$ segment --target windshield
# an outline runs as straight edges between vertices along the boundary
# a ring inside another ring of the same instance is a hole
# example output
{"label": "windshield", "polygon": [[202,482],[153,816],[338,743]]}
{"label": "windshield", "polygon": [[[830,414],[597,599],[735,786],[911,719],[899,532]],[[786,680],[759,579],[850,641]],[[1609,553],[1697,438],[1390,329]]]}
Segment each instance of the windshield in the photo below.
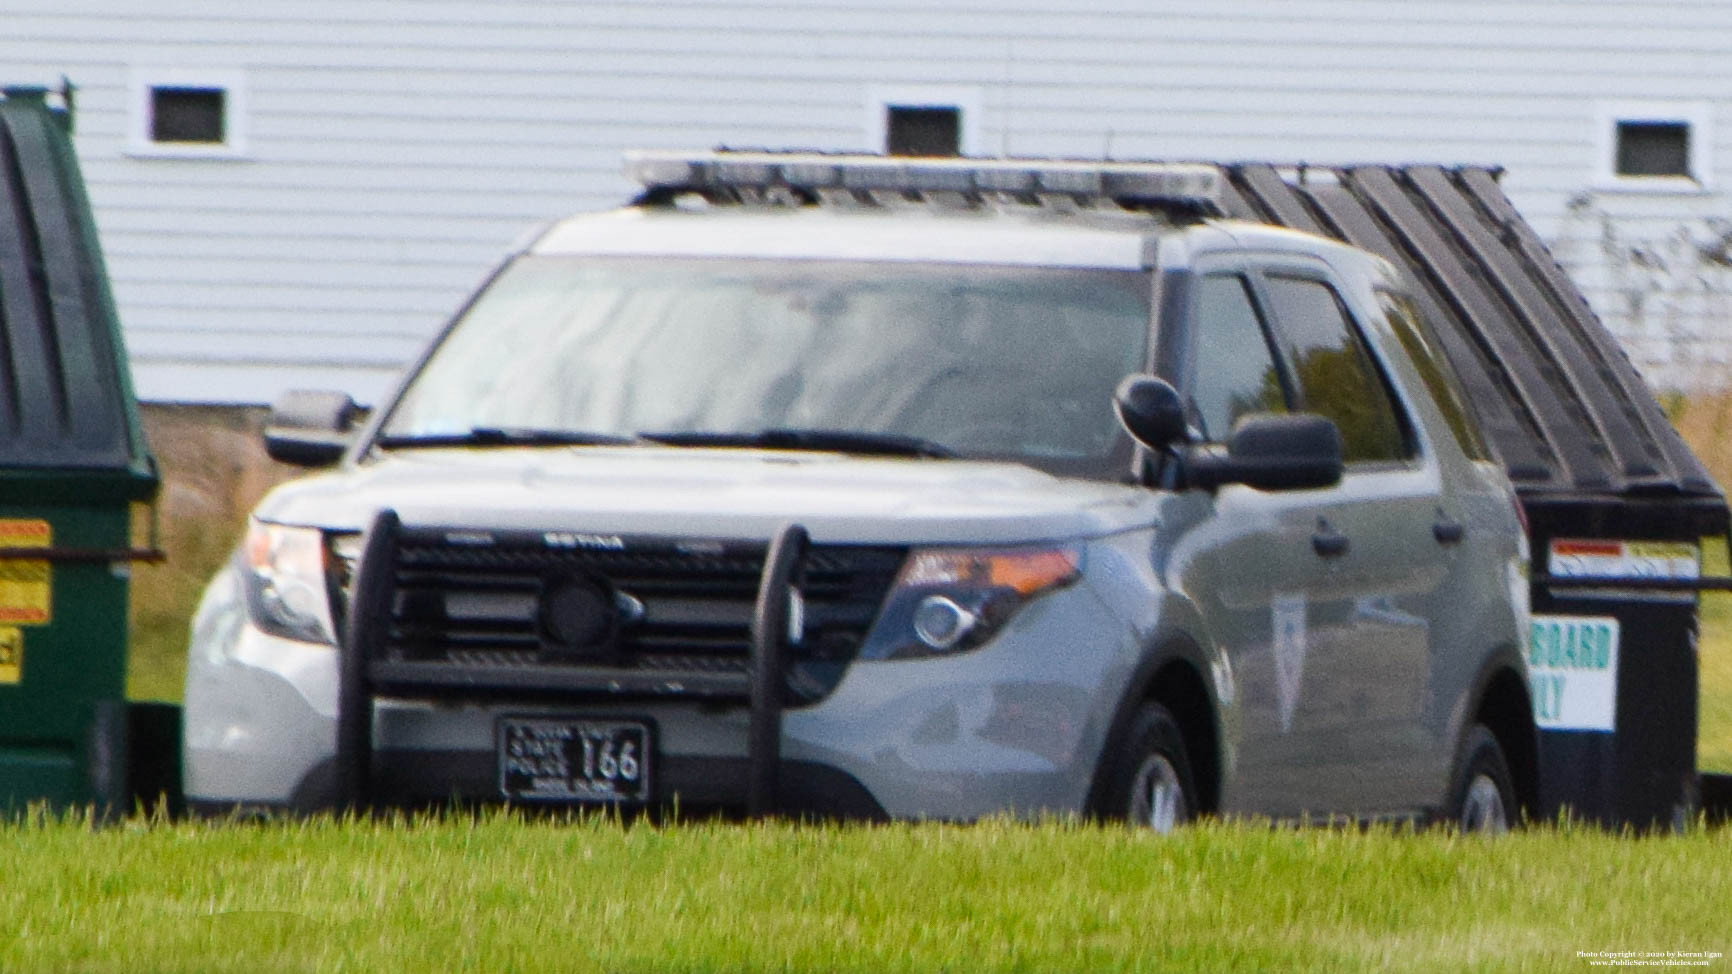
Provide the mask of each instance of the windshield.
{"label": "windshield", "polygon": [[[1112,391],[1123,375],[1142,370],[1149,327],[1148,277],[1136,271],[818,261],[619,259],[532,256],[516,259],[486,288],[408,387],[380,431],[385,446],[451,439],[479,429],[563,433],[599,442],[621,436],[724,445],[728,435],[751,436],[770,430],[882,435],[930,445],[927,455],[1017,458],[1060,472],[1117,476],[1128,449],[1112,410]],[[682,433],[716,434],[710,441],[680,439]]]}

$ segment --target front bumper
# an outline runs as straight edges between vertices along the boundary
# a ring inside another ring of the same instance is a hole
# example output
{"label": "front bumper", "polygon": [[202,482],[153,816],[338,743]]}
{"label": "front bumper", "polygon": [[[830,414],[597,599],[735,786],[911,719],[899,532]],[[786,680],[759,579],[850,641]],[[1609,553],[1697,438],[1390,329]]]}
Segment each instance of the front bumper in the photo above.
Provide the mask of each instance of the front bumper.
{"label": "front bumper", "polygon": [[[1005,813],[1026,817],[1082,813],[1113,708],[1137,652],[1124,626],[1084,580],[1027,605],[988,645],[953,657],[855,664],[828,698],[782,714],[777,807],[786,813],[844,817],[964,820]],[[189,802],[205,807],[259,806],[316,809],[335,804],[338,656],[334,648],[271,637],[248,624],[238,593],[226,574],[214,582],[197,617],[188,668],[184,777]],[[665,699],[575,697],[565,700],[377,699],[371,721],[373,795],[390,804],[499,801],[495,737],[498,718],[506,714],[644,719],[656,727],[658,768],[651,803],[689,808],[742,809],[746,796],[749,712],[744,706]]]}

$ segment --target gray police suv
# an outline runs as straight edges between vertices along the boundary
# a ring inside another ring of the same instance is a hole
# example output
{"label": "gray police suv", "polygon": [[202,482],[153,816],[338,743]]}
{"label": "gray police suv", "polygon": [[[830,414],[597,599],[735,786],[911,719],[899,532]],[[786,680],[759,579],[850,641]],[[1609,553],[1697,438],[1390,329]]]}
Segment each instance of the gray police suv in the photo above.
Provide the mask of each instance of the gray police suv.
{"label": "gray police suv", "polygon": [[646,188],[631,206],[554,223],[497,271],[358,434],[347,396],[297,393],[280,403],[266,436],[274,456],[336,469],[280,487],[258,506],[234,563],[213,581],[194,622],[185,701],[185,790],[206,807],[319,807],[484,801],[966,820],[996,813],[1098,815],[1166,829],[1199,814],[1439,818],[1499,829],[1531,801],[1534,738],[1526,693],[1527,553],[1517,505],[1396,269],[1374,255],[1304,234],[1216,218],[1222,175],[1210,165],[957,160],[726,152],[635,155],[627,166]]}

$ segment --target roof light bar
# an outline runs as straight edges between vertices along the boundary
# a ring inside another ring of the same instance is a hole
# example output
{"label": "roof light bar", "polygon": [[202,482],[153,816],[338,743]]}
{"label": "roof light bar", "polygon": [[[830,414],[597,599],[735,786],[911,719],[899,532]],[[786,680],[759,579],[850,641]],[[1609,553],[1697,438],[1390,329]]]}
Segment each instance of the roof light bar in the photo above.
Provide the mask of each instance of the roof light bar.
{"label": "roof light bar", "polygon": [[1013,193],[1025,193],[1034,191],[1036,180],[1035,172],[1030,168],[990,167],[977,170],[974,174],[974,180],[978,188],[982,191]]}
{"label": "roof light bar", "polygon": [[761,161],[745,159],[719,158],[712,163],[713,181],[727,185],[752,186],[765,186],[774,185],[777,175],[776,167],[770,163]]}
{"label": "roof light bar", "polygon": [[648,189],[683,190],[789,188],[799,190],[842,188],[867,191],[1022,193],[1045,192],[1184,204],[1221,210],[1223,176],[1216,166],[1208,164],[1066,160],[917,159],[898,157],[812,153],[702,151],[696,152],[643,151],[626,154],[625,175]]}
{"label": "roof light bar", "polygon": [[904,167],[887,159],[874,161],[869,164],[839,166],[842,187],[850,189],[861,190],[901,190],[913,188],[909,174]]}
{"label": "roof light bar", "polygon": [[1048,192],[1088,195],[1102,195],[1104,188],[1104,177],[1099,170],[1077,166],[1044,166],[1036,171],[1035,175],[1041,189]]}

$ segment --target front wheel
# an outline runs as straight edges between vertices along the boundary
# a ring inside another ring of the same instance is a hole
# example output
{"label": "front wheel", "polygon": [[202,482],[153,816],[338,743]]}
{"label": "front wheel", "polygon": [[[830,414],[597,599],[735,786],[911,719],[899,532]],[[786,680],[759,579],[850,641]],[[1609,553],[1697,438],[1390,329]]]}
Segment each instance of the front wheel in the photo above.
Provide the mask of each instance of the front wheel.
{"label": "front wheel", "polygon": [[1493,835],[1508,832],[1519,812],[1511,775],[1502,748],[1494,735],[1483,725],[1475,725],[1468,733],[1463,751],[1464,759],[1451,791],[1450,818],[1462,832]]}
{"label": "front wheel", "polygon": [[1112,770],[1105,789],[1102,812],[1109,818],[1164,834],[1191,820],[1196,812],[1196,791],[1182,732],[1169,711],[1159,703],[1145,703],[1137,712],[1117,753],[1111,756]]}

